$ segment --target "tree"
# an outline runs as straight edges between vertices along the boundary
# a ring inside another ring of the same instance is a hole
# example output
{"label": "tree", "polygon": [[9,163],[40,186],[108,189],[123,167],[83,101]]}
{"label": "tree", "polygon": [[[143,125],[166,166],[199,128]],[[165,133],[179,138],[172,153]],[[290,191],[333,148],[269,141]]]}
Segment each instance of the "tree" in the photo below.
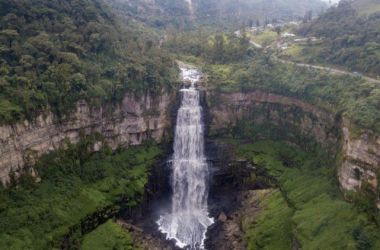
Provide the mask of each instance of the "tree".
{"label": "tree", "polygon": [[253,23],[254,23],[252,19],[249,19],[248,22],[248,27],[251,27],[249,28],[253,27]]}
{"label": "tree", "polygon": [[303,21],[305,23],[312,20],[313,16],[313,11],[311,10],[309,11],[307,11],[304,16]]}
{"label": "tree", "polygon": [[[125,22],[121,26],[121,20],[110,12],[100,1],[82,1],[76,0],[63,2],[55,0],[45,0],[25,1],[9,0],[0,2],[0,99],[7,103],[11,103],[13,108],[7,111],[6,119],[0,119],[0,123],[6,121],[13,117],[14,121],[26,117],[31,119],[44,108],[50,108],[58,115],[71,112],[78,100],[85,98],[91,103],[91,98],[101,96],[101,101],[120,101],[127,90],[143,91],[148,90],[157,91],[158,86],[165,86],[176,80],[176,72],[172,58],[154,45],[157,39],[144,25],[137,24],[137,19],[131,25]],[[124,70],[121,78],[115,71],[116,65],[121,65]],[[9,115],[10,110],[19,110],[22,115]],[[114,98],[113,89],[118,89],[117,99]],[[105,81],[113,84],[104,88]],[[131,68],[135,69],[130,75],[127,71]]]}
{"label": "tree", "polygon": [[5,43],[6,44],[7,44],[9,48],[12,48],[12,44],[15,39],[19,36],[19,34],[16,30],[12,29],[5,29],[0,31],[0,36]]}
{"label": "tree", "polygon": [[279,26],[276,26],[275,29],[275,33],[276,31],[277,35],[280,35],[282,30],[283,29]]}
{"label": "tree", "polygon": [[218,34],[215,36],[214,43],[214,56],[213,56],[215,61],[222,62],[224,61],[224,55],[225,51],[224,44],[224,36],[220,34]]}

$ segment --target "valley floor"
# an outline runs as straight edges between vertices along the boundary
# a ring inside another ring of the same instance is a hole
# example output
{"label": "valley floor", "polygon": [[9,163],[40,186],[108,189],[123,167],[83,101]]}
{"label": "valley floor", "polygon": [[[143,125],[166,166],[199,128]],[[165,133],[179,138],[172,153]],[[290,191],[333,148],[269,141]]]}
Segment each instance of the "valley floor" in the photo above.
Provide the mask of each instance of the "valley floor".
{"label": "valley floor", "polygon": [[[232,197],[226,197],[230,204],[211,204],[217,200],[213,197],[209,208],[216,221],[209,230],[206,245],[207,249],[215,250],[265,249],[269,250],[290,249],[380,249],[380,239],[377,226],[364,208],[365,204],[354,205],[346,201],[339,190],[335,175],[335,162],[322,151],[306,152],[296,146],[281,142],[267,141],[259,141],[252,143],[245,141],[228,139],[219,141],[235,155],[234,164],[225,162],[231,173],[224,175],[229,177],[225,182],[226,187],[216,186],[220,193],[218,197],[227,195]],[[124,225],[127,232],[135,236],[136,242],[142,249],[151,249],[152,245],[162,246],[162,249],[175,249],[171,246],[163,243],[163,236],[144,234],[144,230]],[[233,169],[240,165],[246,170]]]}
{"label": "valley floor", "polygon": [[265,170],[276,179],[277,191],[273,191],[262,200],[260,206],[263,207],[259,214],[253,218],[248,215],[242,219],[241,223],[249,249],[380,249],[380,238],[378,232],[378,228],[362,210],[345,201],[340,192],[335,177],[334,165],[325,154],[316,152],[308,154],[297,147],[278,142],[262,141],[251,144],[244,144],[233,142],[236,148],[237,155],[250,161],[259,169]]}

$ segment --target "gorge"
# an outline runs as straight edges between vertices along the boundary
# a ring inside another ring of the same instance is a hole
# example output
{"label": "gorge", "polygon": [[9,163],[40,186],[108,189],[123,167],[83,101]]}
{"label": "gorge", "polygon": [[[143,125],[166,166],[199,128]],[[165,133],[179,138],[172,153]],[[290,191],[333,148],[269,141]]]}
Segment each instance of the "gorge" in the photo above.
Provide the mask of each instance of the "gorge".
{"label": "gorge", "polygon": [[[49,113],[42,114],[33,122],[26,121],[19,123],[0,127],[1,149],[0,168],[2,184],[7,184],[11,172],[17,176],[22,173],[24,166],[32,167],[38,157],[52,150],[60,148],[67,138],[73,143],[78,142],[80,133],[89,134],[97,132],[104,136],[108,144],[115,149],[121,145],[137,145],[148,139],[153,139],[159,142],[170,133],[166,130],[170,124],[170,111],[175,94],[167,91],[157,97],[153,97],[148,94],[141,98],[130,95],[126,95],[121,105],[115,108],[109,107],[103,107],[99,109],[90,109],[85,102],[78,103],[76,112],[62,121],[57,121],[53,114]],[[211,133],[219,134],[228,133],[240,121],[244,119],[250,121],[253,127],[268,123],[276,127],[284,126],[300,132],[335,153],[340,153],[343,160],[338,172],[341,187],[345,190],[353,190],[360,187],[362,182],[369,182],[375,190],[377,186],[376,172],[380,164],[379,149],[380,145],[379,136],[370,130],[361,130],[355,129],[349,119],[337,117],[332,113],[296,99],[261,91],[245,93],[220,93],[213,91],[208,94],[211,117]],[[355,179],[355,171],[360,171],[361,179]],[[115,111],[110,115],[104,113],[111,108]],[[94,149],[101,147],[101,144],[95,144]],[[28,170],[33,173],[33,167]]]}
{"label": "gorge", "polygon": [[[130,250],[134,249],[159,250],[200,249],[217,250],[248,249],[289,250],[340,249],[359,250],[380,249],[380,87],[376,81],[379,57],[379,14],[373,14],[374,0],[360,6],[359,13],[354,12],[359,1],[345,2],[324,11],[327,5],[319,0],[238,1],[224,0],[70,0],[66,1],[52,0],[20,1],[0,1],[0,249],[31,250],[37,249]],[[347,74],[335,74],[331,68],[341,68]]]}
{"label": "gorge", "polygon": [[[247,201],[243,194],[249,193],[248,197],[257,197],[260,193],[257,189],[269,190],[279,184],[273,184],[271,172],[264,174],[257,170],[261,163],[239,160],[239,152],[234,153],[236,147],[228,141],[243,140],[240,144],[266,140],[283,141],[306,150],[311,154],[321,149],[332,157],[337,155],[337,169],[332,165],[329,170],[337,175],[343,192],[358,190],[368,182],[373,190],[377,189],[376,169],[379,164],[379,140],[375,133],[368,130],[353,130],[348,119],[337,116],[330,112],[298,99],[263,91],[233,92],[228,93],[205,89],[204,85],[205,78],[199,79],[196,71],[189,70],[186,76],[190,82],[199,81],[200,93],[191,89],[189,81],[184,82],[188,89],[181,90],[183,108],[179,103],[180,96],[175,93],[177,89],[163,93],[157,97],[144,96],[142,103],[132,96],[126,96],[113,115],[100,116],[99,110],[93,111],[82,103],[73,119],[63,123],[40,119],[35,123],[25,123],[21,125],[1,128],[8,133],[3,133],[4,139],[2,158],[12,162],[20,175],[25,174],[24,166],[32,167],[39,155],[44,155],[50,150],[58,149],[65,146],[66,138],[70,138],[71,143],[79,142],[83,136],[97,132],[104,138],[93,141],[90,147],[91,151],[101,151],[105,145],[110,145],[113,149],[141,144],[151,139],[164,143],[171,136],[170,127],[176,127],[173,158],[169,160],[173,174],[173,194],[172,207],[161,212],[160,227],[166,236],[153,233],[154,238],[166,237],[176,239],[178,246],[191,245],[192,240],[183,237],[190,234],[176,233],[175,221],[170,211],[176,211],[190,207],[192,212],[199,208],[203,218],[194,245],[201,246],[204,239],[205,229],[213,222],[207,216],[207,200],[209,200],[210,215],[217,219],[215,226],[211,226],[205,245],[209,249],[224,249],[212,239],[227,239],[236,246],[245,244],[246,239],[239,243],[230,234],[242,235],[245,231],[228,229],[220,229],[226,222],[230,223],[234,220],[244,220],[249,214],[247,208],[238,213],[241,218],[234,216],[234,211],[238,211],[240,204],[250,204],[255,207],[263,206],[257,201]],[[185,105],[196,105],[199,101],[205,110],[206,146],[206,154],[202,155],[201,109],[197,106],[190,108]],[[212,159],[216,168],[211,168],[211,197],[207,198],[207,164],[205,160],[206,155]],[[195,157],[194,168],[183,171],[179,162],[189,162],[190,157]],[[23,142],[23,151],[11,143],[13,138],[26,138],[16,142]],[[187,189],[187,182],[195,181],[201,184],[196,190]],[[276,191],[267,191],[265,197],[277,196]],[[189,125],[195,131],[187,135],[184,129]],[[18,161],[11,157],[15,152],[25,161]],[[191,119],[187,114],[194,108],[196,116]],[[210,156],[211,145],[216,145],[216,153]],[[159,219],[148,212],[145,216],[151,220]],[[150,180],[152,186],[160,180],[153,176]],[[300,164],[290,157],[286,164]],[[184,215],[176,217],[182,222],[186,221]],[[38,168],[34,175],[39,176],[42,169]],[[187,172],[191,169],[202,171],[198,173]],[[186,203],[187,198],[194,196],[192,202]],[[192,151],[195,155],[180,155]],[[197,180],[187,179],[191,176],[197,176]],[[191,150],[180,150],[183,145]],[[131,224],[139,225],[139,219]],[[217,236],[224,232],[228,236]],[[251,212],[254,219],[257,212]],[[182,123],[192,123],[181,127]],[[191,227],[183,230],[192,231]],[[148,232],[153,230],[148,226]],[[6,173],[10,170],[2,169]]]}

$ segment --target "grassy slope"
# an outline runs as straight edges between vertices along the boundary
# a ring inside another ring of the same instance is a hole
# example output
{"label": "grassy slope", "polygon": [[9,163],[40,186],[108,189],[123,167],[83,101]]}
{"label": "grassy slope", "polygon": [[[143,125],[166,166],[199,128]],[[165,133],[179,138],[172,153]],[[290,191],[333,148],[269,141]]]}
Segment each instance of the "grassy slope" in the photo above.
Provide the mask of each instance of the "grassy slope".
{"label": "grassy slope", "polygon": [[[89,155],[85,161],[81,160],[78,156],[82,151],[78,146],[73,146],[74,149],[63,152],[58,152],[48,155],[39,164],[39,172],[42,177],[42,182],[38,184],[25,180],[21,186],[7,190],[0,189],[0,249],[48,249],[57,248],[64,235],[68,233],[69,228],[80,223],[81,220],[102,208],[113,204],[124,197],[128,198],[127,206],[134,206],[139,202],[144,192],[144,187],[147,180],[149,168],[160,151],[156,146],[139,147],[117,152],[113,154],[109,152],[103,152]],[[78,161],[83,161],[82,166],[78,166]]]}
{"label": "grassy slope", "polygon": [[[263,141],[252,144],[238,145],[237,151],[239,156],[245,158],[266,169],[277,179],[283,195],[278,192],[273,193],[266,202],[266,208],[259,216],[254,224],[246,226],[249,249],[291,249],[291,242],[293,237],[299,242],[303,249],[380,249],[380,238],[377,227],[372,223],[368,221],[367,215],[359,211],[350,204],[344,201],[335,182],[332,163],[325,160],[326,157],[308,154],[292,146],[268,141]],[[283,156],[287,157],[287,164],[284,164]]]}
{"label": "grassy slope", "polygon": [[249,223],[250,218],[246,218],[243,222],[243,230],[247,232],[246,237],[248,244],[248,249],[291,249],[292,243],[292,230],[291,217],[293,213],[293,209],[289,208],[284,198],[279,190],[274,191],[276,192],[270,194],[270,197],[265,199],[260,206],[264,208],[260,213],[259,217],[254,220],[253,223]]}
{"label": "grassy slope", "polygon": [[269,45],[277,39],[278,37],[277,33],[273,31],[269,30],[264,30],[266,31],[260,32],[257,34],[248,33],[247,36],[249,36],[253,41],[262,46],[264,46],[264,47]]}
{"label": "grassy slope", "polygon": [[[306,62],[311,63],[317,65],[319,64],[323,66],[328,66],[328,64],[326,63],[322,63],[317,60],[315,60],[315,56],[313,56],[322,52],[323,48],[318,44],[309,45],[303,44],[293,44],[286,50],[282,52],[283,56],[285,56],[286,59],[290,59],[291,61],[304,63]],[[339,67],[335,65],[335,68]],[[334,67],[334,65],[331,66]]]}
{"label": "grassy slope", "polygon": [[117,224],[110,220],[99,227],[84,237],[83,242],[80,248],[83,250],[108,250],[112,249],[119,250],[130,250],[137,249],[133,245],[132,239],[130,235]]}

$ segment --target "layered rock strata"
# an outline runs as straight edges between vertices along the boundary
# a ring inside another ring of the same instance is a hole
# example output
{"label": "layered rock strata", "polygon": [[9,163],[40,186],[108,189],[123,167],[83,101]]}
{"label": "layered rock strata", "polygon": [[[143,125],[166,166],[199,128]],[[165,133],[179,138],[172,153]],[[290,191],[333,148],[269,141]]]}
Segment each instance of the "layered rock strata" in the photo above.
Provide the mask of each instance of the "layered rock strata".
{"label": "layered rock strata", "polygon": [[246,93],[237,92],[231,93],[213,93],[209,96],[211,121],[210,128],[211,133],[219,134],[229,130],[241,121],[249,121],[252,127],[268,124],[279,127],[291,128],[295,129],[306,138],[311,138],[323,146],[327,147],[333,154],[340,153],[342,161],[341,165],[338,169],[338,176],[342,190],[353,191],[358,190],[362,187],[364,183],[369,183],[375,191],[378,190],[378,178],[380,175],[380,136],[371,131],[357,128],[347,119],[341,118],[333,113],[317,107],[298,99],[260,91],[254,91]]}
{"label": "layered rock strata", "polygon": [[[155,96],[148,94],[137,96],[130,94],[126,94],[120,104],[113,106],[110,105],[97,108],[92,108],[84,101],[77,103],[75,111],[66,117],[59,119],[51,112],[46,112],[40,115],[33,121],[25,121],[10,125],[0,126],[0,179],[3,184],[7,184],[10,180],[10,175],[18,176],[23,173],[26,166],[32,166],[41,155],[53,150],[60,148],[67,140],[72,143],[76,143],[80,140],[81,136],[95,133],[99,133],[103,136],[105,141],[114,149],[120,146],[137,145],[148,139],[152,139],[158,142],[162,140],[165,134],[165,130],[170,123],[170,115],[167,111],[169,110],[173,99],[173,95],[163,91],[160,95]],[[101,142],[94,144],[94,150],[98,150],[101,146]],[[35,174],[33,168],[29,168],[32,174]]]}

